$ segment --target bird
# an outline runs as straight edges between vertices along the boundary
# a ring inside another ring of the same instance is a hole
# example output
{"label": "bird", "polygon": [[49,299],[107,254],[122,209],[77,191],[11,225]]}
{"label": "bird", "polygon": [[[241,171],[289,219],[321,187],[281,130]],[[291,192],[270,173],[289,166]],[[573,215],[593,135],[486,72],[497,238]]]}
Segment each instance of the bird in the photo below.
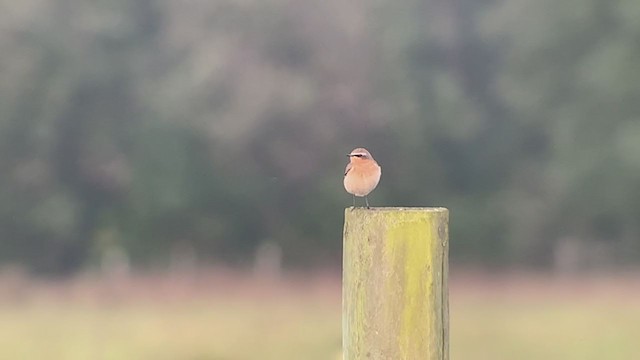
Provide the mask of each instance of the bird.
{"label": "bird", "polygon": [[370,209],[369,205],[367,195],[375,189],[379,182],[381,175],[381,168],[366,148],[356,148],[348,154],[349,162],[346,167],[344,175],[344,186],[346,191],[353,195],[353,206],[355,207],[356,201],[355,196],[364,197],[367,209]]}

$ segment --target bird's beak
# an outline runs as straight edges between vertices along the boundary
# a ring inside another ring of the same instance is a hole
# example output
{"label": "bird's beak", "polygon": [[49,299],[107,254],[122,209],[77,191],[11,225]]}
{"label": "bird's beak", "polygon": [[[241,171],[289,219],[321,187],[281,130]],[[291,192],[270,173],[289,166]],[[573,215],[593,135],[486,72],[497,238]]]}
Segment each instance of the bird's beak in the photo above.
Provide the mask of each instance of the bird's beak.
{"label": "bird's beak", "polygon": [[351,157],[353,155],[349,154],[346,154],[347,157]]}

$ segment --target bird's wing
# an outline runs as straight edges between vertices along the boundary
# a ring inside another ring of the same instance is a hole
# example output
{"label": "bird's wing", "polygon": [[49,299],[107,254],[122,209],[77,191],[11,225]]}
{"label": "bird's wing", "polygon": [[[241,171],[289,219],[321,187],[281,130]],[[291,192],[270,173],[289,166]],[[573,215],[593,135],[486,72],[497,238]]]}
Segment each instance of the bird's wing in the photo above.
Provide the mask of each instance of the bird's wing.
{"label": "bird's wing", "polygon": [[346,167],[344,175],[346,176],[349,171],[351,170],[352,166],[351,162],[350,164],[349,162]]}

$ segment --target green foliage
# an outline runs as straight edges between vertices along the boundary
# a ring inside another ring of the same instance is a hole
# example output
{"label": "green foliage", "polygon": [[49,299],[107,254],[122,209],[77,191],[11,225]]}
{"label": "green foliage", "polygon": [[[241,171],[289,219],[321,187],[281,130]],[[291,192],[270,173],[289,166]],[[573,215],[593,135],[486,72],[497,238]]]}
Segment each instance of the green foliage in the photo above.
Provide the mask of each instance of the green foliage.
{"label": "green foliage", "polygon": [[367,146],[383,166],[383,180],[371,199],[375,206],[448,206],[452,211],[452,259],[458,261],[503,264],[543,264],[551,261],[562,239],[575,238],[587,246],[606,247],[609,261],[640,259],[638,214],[640,210],[640,110],[636,90],[640,77],[637,67],[640,6],[632,1],[494,1],[351,3],[340,2],[221,1],[189,3],[57,0],[45,6],[30,2],[5,2],[0,18],[4,25],[0,64],[0,262],[21,262],[39,271],[72,271],[101,257],[100,234],[111,234],[108,247],[121,248],[140,264],[164,263],[177,248],[191,248],[202,261],[244,262],[263,241],[280,244],[287,262],[294,264],[339,263],[342,208],[352,201],[341,187],[342,155],[357,146]]}

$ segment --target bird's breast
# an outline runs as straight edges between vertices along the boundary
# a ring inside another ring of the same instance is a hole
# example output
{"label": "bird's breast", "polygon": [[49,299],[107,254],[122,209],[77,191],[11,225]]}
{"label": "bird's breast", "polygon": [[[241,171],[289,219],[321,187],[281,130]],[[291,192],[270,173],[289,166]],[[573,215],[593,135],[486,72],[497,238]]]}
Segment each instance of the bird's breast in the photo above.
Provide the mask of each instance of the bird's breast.
{"label": "bird's breast", "polygon": [[381,168],[376,164],[366,165],[362,165],[354,165],[346,175],[344,179],[344,186],[347,192],[360,197],[363,197],[369,194],[378,185],[381,175]]}

